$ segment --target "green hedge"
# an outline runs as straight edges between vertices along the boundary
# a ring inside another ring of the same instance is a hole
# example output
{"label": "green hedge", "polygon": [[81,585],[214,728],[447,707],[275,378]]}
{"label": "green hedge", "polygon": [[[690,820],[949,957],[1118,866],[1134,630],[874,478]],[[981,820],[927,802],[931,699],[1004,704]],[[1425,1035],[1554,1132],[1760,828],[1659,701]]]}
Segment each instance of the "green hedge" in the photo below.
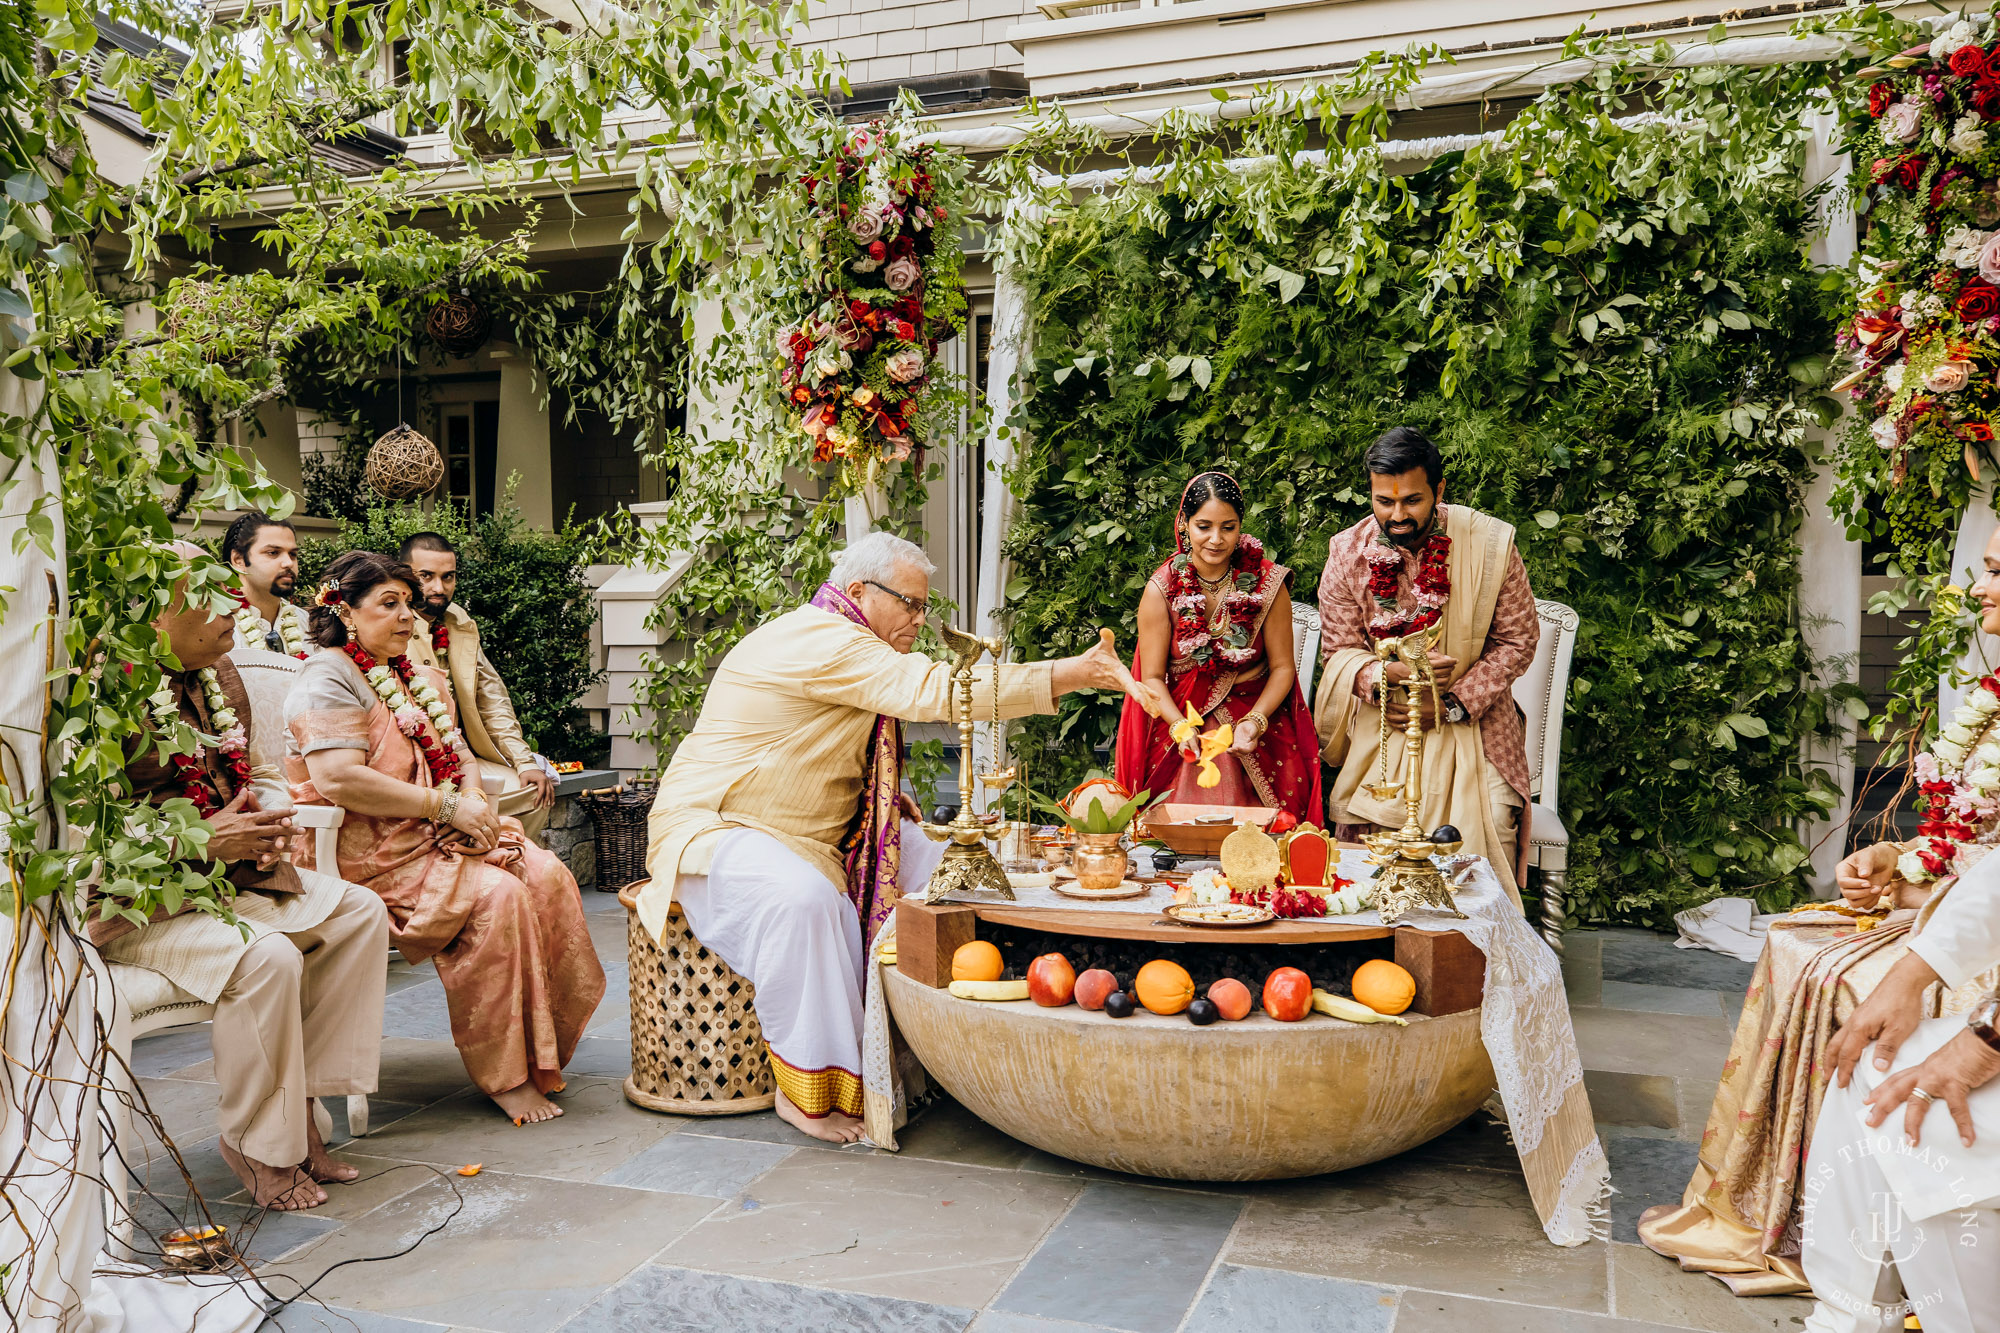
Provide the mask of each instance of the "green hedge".
{"label": "green hedge", "polygon": [[[1242,173],[1236,194],[1060,211],[1025,247],[1034,299],[1032,381],[1014,423],[1026,433],[1013,483],[1024,513],[1009,542],[1015,573],[1008,591],[1016,635],[1043,656],[1077,650],[1101,623],[1130,645],[1143,582],[1172,546],[1171,512],[1186,477],[1206,467],[1229,468],[1244,483],[1247,523],[1294,572],[1293,597],[1310,601],[1332,536],[1367,513],[1360,454],[1382,429],[1408,423],[1431,433],[1447,454],[1448,496],[1513,521],[1537,596],[1566,602],[1582,614],[1568,709],[1560,807],[1570,830],[1573,916],[1664,924],[1670,912],[1721,893],[1751,894],[1774,907],[1802,894],[1806,853],[1792,824],[1822,809],[1833,788],[1799,763],[1801,740],[1825,729],[1838,692],[1817,691],[1797,617],[1799,515],[1830,332],[1828,305],[1805,259],[1807,216],[1791,165],[1746,178],[1689,143],[1675,183],[1699,201],[1694,225],[1662,215],[1649,185],[1599,210],[1589,244],[1566,206],[1450,154],[1404,182],[1408,210],[1372,221],[1387,244],[1372,255],[1342,249],[1347,214],[1378,203],[1379,180],[1356,189],[1310,171]],[[1473,276],[1437,292],[1428,271],[1450,204],[1460,229],[1481,208],[1521,233],[1523,266],[1505,283]],[[1079,771],[1116,729],[1116,700],[1072,695],[1057,717],[1028,724]],[[1594,144],[1615,161],[1622,135],[1601,124]],[[1331,275],[1343,263],[1354,294],[1341,295]]]}

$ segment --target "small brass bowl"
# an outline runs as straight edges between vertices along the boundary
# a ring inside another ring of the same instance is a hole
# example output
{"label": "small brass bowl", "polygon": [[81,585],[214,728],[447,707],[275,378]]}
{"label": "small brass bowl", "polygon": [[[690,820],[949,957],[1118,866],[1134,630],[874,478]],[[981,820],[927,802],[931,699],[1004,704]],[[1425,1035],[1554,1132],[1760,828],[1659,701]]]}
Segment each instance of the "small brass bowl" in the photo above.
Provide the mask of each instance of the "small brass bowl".
{"label": "small brass bowl", "polygon": [[226,1236],[227,1226],[216,1225],[195,1229],[178,1229],[165,1233],[161,1238],[161,1251],[164,1261],[173,1268],[189,1271],[212,1271],[235,1265],[237,1261]]}

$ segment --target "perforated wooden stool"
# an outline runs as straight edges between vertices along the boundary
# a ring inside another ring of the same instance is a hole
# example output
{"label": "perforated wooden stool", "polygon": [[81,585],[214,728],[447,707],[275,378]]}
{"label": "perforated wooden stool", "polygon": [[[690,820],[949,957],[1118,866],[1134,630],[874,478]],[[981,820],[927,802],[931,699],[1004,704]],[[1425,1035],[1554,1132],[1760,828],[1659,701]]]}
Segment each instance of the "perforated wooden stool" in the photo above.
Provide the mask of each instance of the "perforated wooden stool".
{"label": "perforated wooden stool", "polygon": [[769,1110],[775,1103],[775,1084],[753,1003],[754,987],[694,939],[678,902],[671,907],[664,945],[656,942],[643,927],[636,910],[637,896],[649,881],[641,880],[620,890],[619,901],[628,911],[628,961],[631,1014],[631,1072],[623,1084],[625,1098],[642,1108],[681,1115],[727,1115]]}

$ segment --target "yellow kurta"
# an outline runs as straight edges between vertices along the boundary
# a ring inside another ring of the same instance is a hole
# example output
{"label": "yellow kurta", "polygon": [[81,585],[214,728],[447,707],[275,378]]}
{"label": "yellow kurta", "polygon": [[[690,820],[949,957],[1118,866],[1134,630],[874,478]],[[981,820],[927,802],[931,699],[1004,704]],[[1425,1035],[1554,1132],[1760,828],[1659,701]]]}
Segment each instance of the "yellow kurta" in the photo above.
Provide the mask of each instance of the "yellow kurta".
{"label": "yellow kurta", "polygon": [[[868,630],[837,614],[808,605],[794,609],[753,631],[722,659],[693,730],[682,742],[662,775],[649,820],[648,885],[639,898],[640,919],[656,939],[662,934],[679,874],[706,874],[715,833],[732,827],[769,833],[844,890],[846,877],[839,845],[854,819],[862,796],[867,749],[878,713],[918,722],[951,721],[951,667],[920,654],[902,654]],[[999,716],[1010,718],[1055,711],[1052,661],[998,666]],[[973,717],[993,716],[995,667],[975,668]]]}

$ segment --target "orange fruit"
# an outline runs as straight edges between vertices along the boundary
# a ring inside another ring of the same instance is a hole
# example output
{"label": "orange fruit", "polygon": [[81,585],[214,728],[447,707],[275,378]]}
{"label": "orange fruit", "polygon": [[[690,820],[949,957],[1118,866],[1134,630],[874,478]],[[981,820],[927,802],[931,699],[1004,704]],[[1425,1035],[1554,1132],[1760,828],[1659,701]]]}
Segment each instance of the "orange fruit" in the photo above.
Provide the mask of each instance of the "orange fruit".
{"label": "orange fruit", "polygon": [[1385,959],[1375,959],[1362,964],[1352,978],[1352,994],[1357,1001],[1382,1014],[1395,1015],[1406,1011],[1413,1001],[1415,992],[1414,977],[1405,968]]}
{"label": "orange fruit", "polygon": [[1194,996],[1194,987],[1191,977],[1185,969],[1167,960],[1152,960],[1140,969],[1135,980],[1134,991],[1141,1004],[1151,1012],[1162,1015],[1171,1015],[1184,1011]]}
{"label": "orange fruit", "polygon": [[996,981],[1001,979],[1005,967],[999,951],[990,941],[974,940],[956,949],[952,962],[952,980],[957,981]]}

